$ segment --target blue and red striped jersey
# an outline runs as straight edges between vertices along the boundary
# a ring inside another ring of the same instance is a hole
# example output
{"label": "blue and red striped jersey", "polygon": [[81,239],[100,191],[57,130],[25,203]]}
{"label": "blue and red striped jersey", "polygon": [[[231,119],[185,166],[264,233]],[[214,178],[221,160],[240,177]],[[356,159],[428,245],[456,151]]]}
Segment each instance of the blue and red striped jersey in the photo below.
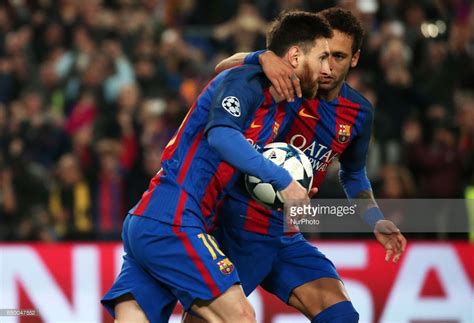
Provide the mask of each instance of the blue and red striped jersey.
{"label": "blue and red striped jersey", "polygon": [[[302,150],[308,157],[312,164],[314,176],[313,187],[319,187],[324,180],[328,166],[336,159],[340,159],[341,167],[355,171],[365,168],[367,154],[371,133],[373,114],[373,108],[369,101],[344,82],[339,95],[334,101],[310,100],[297,100],[292,103],[285,103],[287,112],[281,122],[275,124],[274,128],[279,128],[274,142],[287,142]],[[271,235],[281,235],[284,228],[283,216],[282,212],[270,210],[260,205],[248,195],[241,179],[223,200],[220,204],[218,210],[218,225],[237,227],[247,231]]]}
{"label": "blue and red striped jersey", "polygon": [[189,111],[176,133],[164,149],[162,157],[162,168],[152,179],[148,188],[136,206],[130,210],[131,214],[149,217],[174,225],[203,227],[208,228],[212,223],[218,203],[239,177],[239,172],[232,166],[223,160],[207,141],[206,134],[212,127],[221,126],[230,127],[241,131],[246,139],[257,149],[272,141],[276,133],[274,126],[284,114],[284,103],[276,105],[270,93],[268,81],[259,66],[243,65],[224,72],[215,77],[205,88]]}

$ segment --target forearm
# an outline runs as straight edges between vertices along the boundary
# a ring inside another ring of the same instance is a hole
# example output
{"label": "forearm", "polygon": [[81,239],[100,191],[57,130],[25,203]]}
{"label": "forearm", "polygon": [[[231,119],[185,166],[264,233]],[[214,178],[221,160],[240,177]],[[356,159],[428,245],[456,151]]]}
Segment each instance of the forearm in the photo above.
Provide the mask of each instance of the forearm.
{"label": "forearm", "polygon": [[368,180],[365,169],[353,172],[341,170],[340,173],[340,181],[345,191],[346,195],[349,200],[357,199],[357,208],[361,217],[373,229],[377,221],[385,219],[376,202],[372,191],[369,179]]}
{"label": "forearm", "polygon": [[223,71],[243,64],[245,59],[245,57],[250,53],[244,52],[240,52],[242,53],[237,53],[225,59],[216,65],[215,69],[215,73],[219,73]]}
{"label": "forearm", "polygon": [[362,207],[362,210],[366,211],[367,210],[374,207],[378,207],[374,196],[372,191],[370,190],[360,191],[356,198],[361,201],[362,204],[363,202],[363,205],[358,205]]}
{"label": "forearm", "polygon": [[372,191],[366,190],[368,191],[361,191],[357,196],[357,206],[360,215],[363,220],[372,228],[374,228],[377,222],[384,219],[384,217],[376,202]]}
{"label": "forearm", "polygon": [[296,75],[294,69],[288,62],[271,51],[266,49],[265,49],[247,53],[238,53],[222,61],[216,66],[215,71],[218,73],[230,68],[244,64],[261,66],[264,73],[269,80],[279,96],[285,97],[288,102],[293,102],[295,94],[299,97],[302,97],[301,87],[299,79]]}
{"label": "forearm", "polygon": [[355,199],[360,197],[358,196],[364,192],[371,192],[371,185],[367,175],[365,167],[359,170],[353,170],[349,168],[345,168],[341,166],[341,170],[339,172],[339,179],[348,199]]}
{"label": "forearm", "polygon": [[291,175],[283,168],[277,165],[268,159],[264,158],[262,154],[258,153],[247,141],[244,137],[241,132],[229,127],[214,127],[209,130],[207,134],[209,145],[215,149],[224,160],[242,172],[260,178],[262,181],[274,184],[277,190],[282,190],[288,186],[292,180]]}

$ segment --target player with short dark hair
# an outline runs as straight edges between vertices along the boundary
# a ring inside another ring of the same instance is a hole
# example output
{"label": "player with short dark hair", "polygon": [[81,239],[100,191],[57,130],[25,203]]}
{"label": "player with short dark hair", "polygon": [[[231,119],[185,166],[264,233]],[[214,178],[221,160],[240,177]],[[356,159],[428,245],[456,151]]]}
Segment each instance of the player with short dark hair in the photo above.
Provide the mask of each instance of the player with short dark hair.
{"label": "player with short dark hair", "polygon": [[[178,299],[186,310],[192,310],[207,321],[232,322],[255,322],[253,310],[239,285],[239,279],[232,263],[220,249],[215,239],[206,232],[214,223],[215,208],[224,197],[242,173],[260,177],[276,186],[284,198],[302,201],[309,201],[306,190],[292,178],[286,170],[277,166],[257,152],[248,142],[261,147],[274,139],[274,123],[286,114],[285,109],[259,66],[245,65],[221,73],[208,84],[188,113],[177,132],[165,148],[162,158],[162,168],[151,181],[149,187],[135,207],[131,209],[124,223],[122,235],[125,252],[123,267],[113,286],[103,298],[102,303],[118,321],[142,321],[163,322],[168,319],[175,304]],[[330,27],[319,15],[303,12],[287,12],[279,18],[273,30],[278,35],[282,27],[300,31],[297,37],[288,40],[283,58],[290,64],[301,81],[303,91],[311,98],[315,96],[318,85],[317,76],[321,70],[328,72],[327,59],[329,55],[327,40],[333,34]]]}
{"label": "player with short dark hair", "polygon": [[316,20],[313,18],[313,14],[309,13],[302,15],[299,13],[295,15],[290,12],[276,18],[272,23],[272,25],[266,36],[266,45],[267,49],[273,52],[278,56],[281,57],[287,53],[288,49],[295,44],[298,44],[303,50],[308,51],[312,47],[312,43],[305,41],[312,36],[312,28],[319,30],[323,30],[327,27],[327,22],[322,20]]}
{"label": "player with short dark hair", "polygon": [[320,13],[330,24],[333,30],[339,31],[352,38],[352,55],[355,55],[361,49],[363,40],[365,33],[363,28],[359,20],[355,16],[340,8],[334,7],[321,11]]}
{"label": "player with short dark hair", "polygon": [[[305,152],[313,164],[315,188],[319,187],[324,179],[327,168],[336,157],[341,163],[340,180],[349,199],[364,198],[367,202],[363,219],[373,228],[377,240],[386,248],[386,260],[392,258],[396,262],[405,248],[406,240],[392,221],[385,220],[373,197],[371,186],[366,174],[366,160],[373,118],[373,108],[369,101],[344,82],[350,68],[357,66],[363,32],[359,22],[349,11],[338,9],[329,9],[319,13],[326,18],[333,29],[334,36],[330,40],[330,71],[320,73],[318,98],[310,100],[297,99],[289,103],[287,117],[292,120],[281,125],[274,141],[282,141],[295,145]],[[333,264],[320,252],[306,241],[300,233],[284,234],[285,219],[282,212],[268,210],[252,199],[242,188],[231,191],[219,208],[218,227],[214,234],[227,254],[237,267],[244,291],[248,295],[260,284],[263,288],[279,297],[283,301],[299,310],[313,322],[357,322],[359,316],[352,305]],[[285,65],[270,52],[256,52],[246,56],[245,64],[259,64],[259,55],[266,56],[266,61],[262,60],[263,68],[282,70],[281,65]],[[242,53],[220,64],[220,68],[242,62]],[[277,80],[277,84],[285,84],[288,80]]]}

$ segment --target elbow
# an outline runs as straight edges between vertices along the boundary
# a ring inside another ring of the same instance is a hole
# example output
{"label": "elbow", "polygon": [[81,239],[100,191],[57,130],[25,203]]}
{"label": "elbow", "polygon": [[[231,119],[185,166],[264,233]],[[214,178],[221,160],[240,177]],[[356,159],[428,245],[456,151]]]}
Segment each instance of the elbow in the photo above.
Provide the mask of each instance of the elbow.
{"label": "elbow", "polygon": [[223,65],[224,65],[223,62],[218,63],[215,67],[214,70],[214,71],[217,75],[218,74],[224,70]]}
{"label": "elbow", "polygon": [[225,140],[231,136],[231,134],[227,131],[227,128],[223,127],[214,127],[210,129],[209,129],[207,133],[207,139],[209,146],[218,151],[220,151],[225,148],[227,144],[227,140]]}
{"label": "elbow", "polygon": [[213,148],[217,148],[219,145],[219,140],[217,140],[218,136],[216,134],[216,128],[211,128],[207,133],[207,140],[209,145]]}

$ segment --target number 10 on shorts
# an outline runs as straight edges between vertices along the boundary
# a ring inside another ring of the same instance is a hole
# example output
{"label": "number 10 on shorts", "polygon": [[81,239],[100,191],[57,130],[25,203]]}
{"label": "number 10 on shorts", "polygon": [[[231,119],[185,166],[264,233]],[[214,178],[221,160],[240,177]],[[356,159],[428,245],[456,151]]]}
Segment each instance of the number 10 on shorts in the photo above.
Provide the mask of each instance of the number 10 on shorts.
{"label": "number 10 on shorts", "polygon": [[213,237],[207,234],[200,233],[199,235],[198,233],[198,238],[202,240],[205,246],[208,250],[211,255],[213,260],[217,259],[216,251],[220,256],[225,256],[224,254],[219,248]]}

